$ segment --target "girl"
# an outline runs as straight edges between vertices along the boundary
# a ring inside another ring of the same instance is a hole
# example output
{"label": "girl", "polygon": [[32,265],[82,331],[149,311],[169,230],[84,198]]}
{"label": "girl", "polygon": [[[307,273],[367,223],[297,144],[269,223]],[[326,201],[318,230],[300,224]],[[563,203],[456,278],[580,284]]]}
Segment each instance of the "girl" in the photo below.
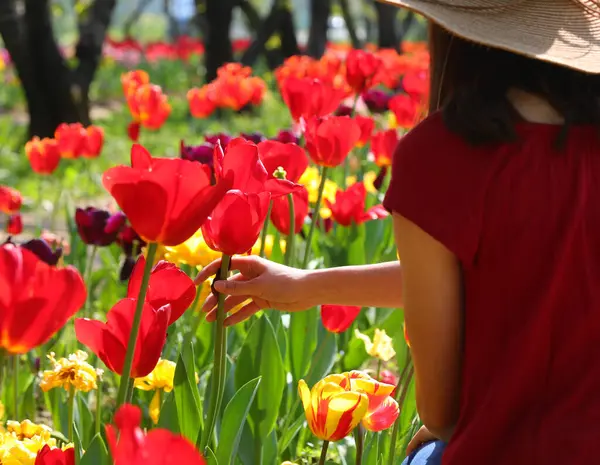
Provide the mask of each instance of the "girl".
{"label": "girl", "polygon": [[[431,82],[432,114],[401,140],[394,158],[392,180],[383,205],[391,211],[402,268],[398,263],[309,271],[289,268],[254,257],[233,258],[232,267],[241,273],[214,286],[225,295],[228,309],[251,297],[252,303],[228,319],[231,325],[266,307],[296,312],[323,303],[404,308],[415,369],[418,412],[424,425],[411,444],[410,465],[540,465],[555,464],[586,465],[599,462],[597,448],[600,435],[600,75],[600,4],[591,0],[388,0],[426,15],[431,21]],[[199,274],[198,281],[206,280],[220,265],[216,262]],[[216,299],[209,296],[204,310],[214,313]]]}

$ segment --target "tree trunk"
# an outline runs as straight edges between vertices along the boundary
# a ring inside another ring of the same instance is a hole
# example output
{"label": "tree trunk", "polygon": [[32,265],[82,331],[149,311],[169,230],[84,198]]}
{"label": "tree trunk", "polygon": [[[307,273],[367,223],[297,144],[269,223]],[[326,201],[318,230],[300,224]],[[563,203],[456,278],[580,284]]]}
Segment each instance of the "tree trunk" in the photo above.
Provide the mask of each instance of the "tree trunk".
{"label": "tree trunk", "polygon": [[415,19],[415,14],[411,11],[406,11],[404,17],[400,23],[400,30],[399,34],[400,40],[400,44],[404,40],[406,35],[407,35],[413,24]]}
{"label": "tree trunk", "polygon": [[378,44],[380,48],[391,48],[399,50],[400,40],[396,28],[396,21],[398,12],[398,8],[392,5],[382,3],[378,1],[375,1],[375,7],[377,12],[378,22],[378,31],[379,37]]}
{"label": "tree trunk", "polygon": [[327,42],[328,22],[331,9],[331,0],[311,0],[310,9],[311,7],[311,22],[307,47],[307,54],[312,57],[319,58],[323,55],[326,49]]}
{"label": "tree trunk", "polygon": [[252,4],[247,0],[240,0],[238,5],[246,17],[248,25],[255,35],[258,35],[262,23],[261,22],[260,16]]}
{"label": "tree trunk", "polygon": [[284,59],[301,53],[298,46],[295,26],[292,11],[289,5],[284,9],[280,23],[281,51]]}
{"label": "tree trunk", "polygon": [[233,61],[233,54],[229,31],[232,22],[233,8],[233,4],[232,0],[206,0],[206,9],[207,31],[205,42],[206,52],[205,51],[206,82],[210,82],[216,78],[218,68],[224,64]]}
{"label": "tree trunk", "polygon": [[123,23],[123,33],[126,38],[130,37],[132,28],[139,19],[141,15],[146,8],[152,0],[139,0],[135,8],[132,12]]}
{"label": "tree trunk", "polygon": [[362,44],[357,34],[356,29],[356,25],[349,5],[348,0],[339,0],[340,5],[347,29],[351,42],[353,48],[358,49],[362,48]]}

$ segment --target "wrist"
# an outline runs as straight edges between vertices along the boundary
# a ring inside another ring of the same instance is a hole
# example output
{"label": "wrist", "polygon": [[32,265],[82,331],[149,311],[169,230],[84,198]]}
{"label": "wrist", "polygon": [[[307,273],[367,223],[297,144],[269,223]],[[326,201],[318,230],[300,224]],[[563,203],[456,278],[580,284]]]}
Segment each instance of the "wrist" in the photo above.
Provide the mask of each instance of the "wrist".
{"label": "wrist", "polygon": [[331,303],[331,284],[327,281],[331,270],[327,269],[317,269],[315,270],[303,270],[300,285],[303,295],[307,296],[307,300],[310,301],[311,307]]}

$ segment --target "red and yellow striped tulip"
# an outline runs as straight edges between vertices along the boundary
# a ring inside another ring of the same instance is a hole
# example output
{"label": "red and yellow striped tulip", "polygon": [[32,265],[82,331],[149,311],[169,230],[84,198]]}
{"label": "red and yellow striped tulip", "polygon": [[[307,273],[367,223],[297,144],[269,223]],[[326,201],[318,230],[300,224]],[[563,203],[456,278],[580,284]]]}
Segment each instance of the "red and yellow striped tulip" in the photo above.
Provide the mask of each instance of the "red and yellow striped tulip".
{"label": "red and yellow striped tulip", "polygon": [[368,410],[369,400],[365,393],[344,388],[340,385],[346,379],[344,374],[334,374],[328,376],[314,385],[310,390],[304,380],[299,380],[299,394],[302,401],[309,426],[314,435],[320,439],[328,441],[337,441],[349,435],[365,416]]}

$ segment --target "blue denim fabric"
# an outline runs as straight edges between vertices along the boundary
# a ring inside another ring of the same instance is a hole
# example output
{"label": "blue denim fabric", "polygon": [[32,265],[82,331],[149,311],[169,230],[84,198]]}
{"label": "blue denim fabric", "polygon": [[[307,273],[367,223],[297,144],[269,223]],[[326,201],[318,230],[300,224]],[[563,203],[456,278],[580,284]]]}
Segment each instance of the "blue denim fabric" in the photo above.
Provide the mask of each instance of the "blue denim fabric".
{"label": "blue denim fabric", "polygon": [[442,457],[446,445],[441,441],[437,441],[435,442],[431,442],[426,444],[406,458],[402,465],[441,465]]}

